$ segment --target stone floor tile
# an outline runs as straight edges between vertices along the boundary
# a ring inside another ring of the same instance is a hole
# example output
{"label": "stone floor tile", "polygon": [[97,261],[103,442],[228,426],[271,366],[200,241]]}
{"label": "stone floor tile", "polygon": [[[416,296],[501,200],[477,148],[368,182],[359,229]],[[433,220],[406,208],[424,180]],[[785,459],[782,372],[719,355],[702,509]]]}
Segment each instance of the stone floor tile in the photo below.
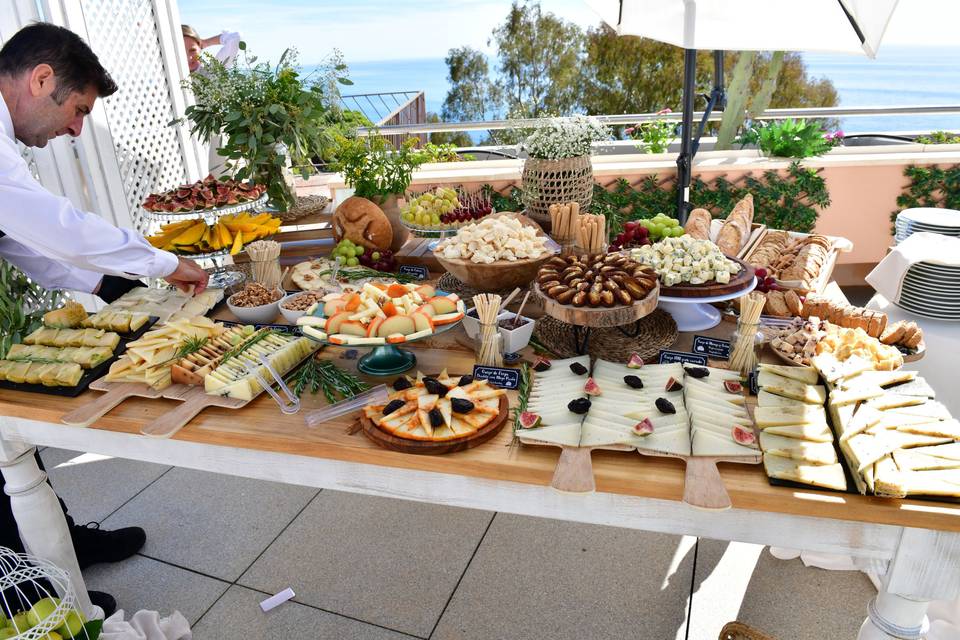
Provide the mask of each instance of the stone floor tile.
{"label": "stone floor tile", "polygon": [[689,640],[714,640],[725,623],[738,620],[777,638],[785,640],[820,640],[824,638],[855,638],[866,613],[867,602],[876,593],[873,585],[864,574],[854,571],[834,571],[805,567],[799,559],[784,561],[773,557],[766,548],[757,545],[701,539],[698,548],[696,575],[690,625]]}
{"label": "stone floor tile", "polygon": [[322,640],[401,640],[411,636],[398,633],[293,602],[287,602],[265,614],[259,607],[259,602],[269,596],[240,586],[232,586],[192,630],[194,640],[235,640],[239,638],[272,638]]}
{"label": "stone floor tile", "polygon": [[147,541],[142,554],[232,582],[236,580],[317,493],[316,489],[184,469],[174,468],[105,521],[104,526],[110,528],[134,525],[143,527],[147,532]]}
{"label": "stone floor tile", "polygon": [[53,448],[46,448],[40,453],[54,490],[66,504],[69,512],[78,523],[102,520],[171,468],[167,466],[125,459]]}
{"label": "stone floor tile", "polygon": [[509,515],[498,513],[434,634],[433,640],[457,640],[493,638],[570,640],[616,638],[683,639],[685,634],[687,606],[693,572],[693,538]]}
{"label": "stone floor tile", "polygon": [[490,521],[492,513],[392,499],[324,491],[241,578],[239,583],[271,594],[292,586],[299,602],[425,638],[433,627]]}
{"label": "stone floor tile", "polygon": [[83,571],[87,589],[107,592],[115,597],[119,608],[124,609],[127,619],[139,610],[155,610],[165,617],[177,609],[192,625],[227,589],[230,584],[148,558],[138,555],[119,563],[97,565]]}

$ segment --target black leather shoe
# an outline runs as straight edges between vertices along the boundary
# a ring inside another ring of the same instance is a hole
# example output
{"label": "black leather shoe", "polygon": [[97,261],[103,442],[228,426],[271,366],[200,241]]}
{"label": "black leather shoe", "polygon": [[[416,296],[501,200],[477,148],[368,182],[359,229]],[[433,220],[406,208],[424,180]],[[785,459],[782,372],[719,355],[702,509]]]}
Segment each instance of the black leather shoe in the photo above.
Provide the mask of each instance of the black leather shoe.
{"label": "black leather shoe", "polygon": [[100,522],[91,522],[84,525],[74,525],[71,529],[71,534],[81,570],[97,563],[116,562],[129,558],[139,551],[145,543],[145,531],[138,527],[131,527],[110,531],[100,529]]}
{"label": "black leather shoe", "polygon": [[114,597],[107,593],[96,591],[89,591],[88,594],[92,603],[93,604],[100,607],[104,612],[104,619],[109,618],[117,610],[117,603]]}

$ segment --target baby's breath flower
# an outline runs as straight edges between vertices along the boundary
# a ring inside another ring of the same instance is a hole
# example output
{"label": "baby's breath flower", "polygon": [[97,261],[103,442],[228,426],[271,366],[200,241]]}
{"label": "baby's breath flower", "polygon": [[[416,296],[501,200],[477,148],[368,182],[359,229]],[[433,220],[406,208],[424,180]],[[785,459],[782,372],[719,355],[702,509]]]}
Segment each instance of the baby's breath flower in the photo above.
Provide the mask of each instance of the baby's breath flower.
{"label": "baby's breath flower", "polygon": [[611,139],[610,129],[594,118],[582,115],[576,115],[568,118],[552,118],[547,125],[536,129],[526,139],[524,147],[531,157],[546,159],[560,159],[590,155],[592,143]]}

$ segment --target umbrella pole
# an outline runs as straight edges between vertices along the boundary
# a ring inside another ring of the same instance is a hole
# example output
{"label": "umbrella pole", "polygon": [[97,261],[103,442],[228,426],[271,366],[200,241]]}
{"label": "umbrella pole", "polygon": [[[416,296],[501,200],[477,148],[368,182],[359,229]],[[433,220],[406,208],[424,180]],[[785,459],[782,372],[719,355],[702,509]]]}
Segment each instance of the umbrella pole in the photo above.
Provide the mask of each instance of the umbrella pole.
{"label": "umbrella pole", "polygon": [[682,108],[681,143],[681,149],[677,159],[677,217],[681,225],[685,224],[689,210],[689,191],[692,174],[693,148],[693,123],[696,75],[696,49],[684,49],[684,78]]}

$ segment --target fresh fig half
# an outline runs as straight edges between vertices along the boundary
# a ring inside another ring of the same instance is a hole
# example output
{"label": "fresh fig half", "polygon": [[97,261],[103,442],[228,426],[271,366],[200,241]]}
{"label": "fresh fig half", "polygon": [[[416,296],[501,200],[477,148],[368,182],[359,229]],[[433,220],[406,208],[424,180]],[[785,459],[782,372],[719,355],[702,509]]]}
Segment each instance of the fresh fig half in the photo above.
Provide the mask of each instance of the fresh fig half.
{"label": "fresh fig half", "polygon": [[519,423],[521,428],[526,429],[534,428],[540,426],[541,422],[541,416],[533,412],[523,411],[519,417]]}
{"label": "fresh fig half", "polygon": [[632,353],[629,358],[627,365],[626,363],[627,368],[636,369],[643,368],[644,362],[640,355],[636,353]]}
{"label": "fresh fig half", "polygon": [[645,436],[653,433],[654,429],[653,423],[651,422],[649,418],[645,418],[633,426],[632,430],[635,435],[641,436]]}
{"label": "fresh fig half", "polygon": [[732,436],[735,442],[740,445],[752,447],[756,442],[756,438],[753,429],[740,425],[735,425],[732,429]]}
{"label": "fresh fig half", "polygon": [[723,384],[726,391],[733,394],[741,394],[743,390],[743,386],[740,382],[732,380],[725,380]]}
{"label": "fresh fig half", "polygon": [[584,391],[587,395],[594,396],[598,396],[602,394],[599,384],[591,377],[587,381],[584,386]]}

